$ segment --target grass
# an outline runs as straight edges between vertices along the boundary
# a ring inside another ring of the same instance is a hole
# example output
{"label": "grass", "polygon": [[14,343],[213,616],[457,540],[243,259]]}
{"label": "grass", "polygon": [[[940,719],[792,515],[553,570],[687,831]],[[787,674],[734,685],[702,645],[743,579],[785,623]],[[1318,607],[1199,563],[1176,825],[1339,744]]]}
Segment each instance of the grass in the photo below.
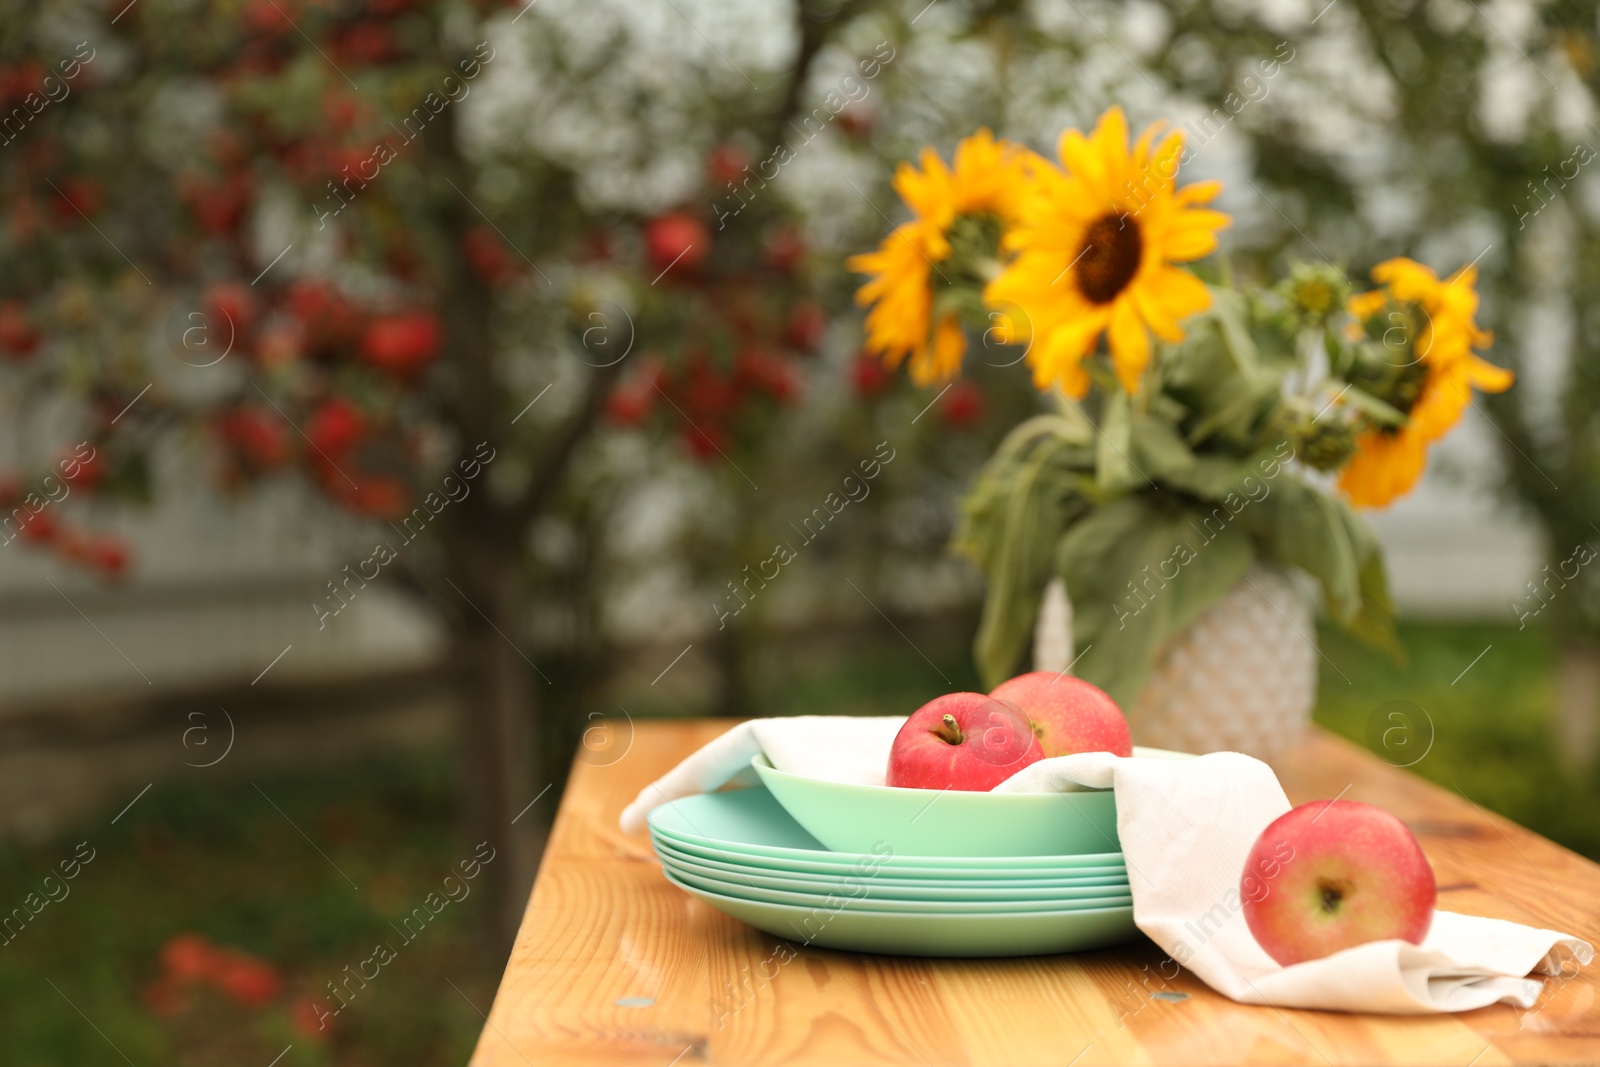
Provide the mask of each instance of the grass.
{"label": "grass", "polygon": [[[63,900],[47,905],[0,953],[0,1022],[5,1062],[23,1067],[109,1063],[265,1066],[292,1044],[276,1067],[461,1064],[467,1059],[483,1020],[461,994],[487,1009],[500,967],[481,945],[479,894],[448,906],[409,944],[391,927],[472,853],[457,834],[454,762],[448,752],[379,757],[342,770],[257,776],[254,783],[190,778],[161,781],[113,825],[122,802],[67,834],[35,847],[0,847],[0,914],[21,905],[82,841],[95,850]],[[1433,742],[1412,770],[1592,857],[1600,857],[1600,784],[1561,775],[1549,727],[1554,701],[1554,653],[1548,633],[1468,625],[1411,625],[1404,632],[1410,663],[1395,664],[1327,631],[1317,721],[1364,744],[1400,764],[1413,760],[1431,722]],[[916,629],[825,650],[772,649],[757,662],[757,703],[772,713],[901,714],[942,691],[976,686],[961,624]],[[268,961],[282,977],[282,987],[263,1008],[247,1009],[216,993],[201,990],[172,1014],[158,1014],[149,1001],[164,943],[188,931]],[[336,1007],[326,985],[372,955],[382,941],[398,953],[322,1034],[295,1006],[311,996]],[[1410,714],[1414,733],[1394,733],[1396,709]]]}
{"label": "grass", "polygon": [[1320,677],[1317,722],[1364,745],[1380,755],[1585,855],[1600,860],[1600,822],[1593,817],[1600,804],[1600,773],[1571,774],[1563,770],[1553,731],[1557,694],[1557,657],[1552,635],[1542,627],[1519,631],[1508,627],[1436,624],[1407,626],[1402,632],[1408,661],[1401,665],[1356,644],[1339,632],[1323,631],[1322,648],[1327,657]]}
{"label": "grass", "polygon": [[[474,896],[447,905],[407,944],[390,925],[423,901],[470,851],[456,839],[452,765],[446,757],[389,757],[343,771],[268,776],[222,784],[160,782],[113,826],[114,809],[48,845],[0,852],[0,897],[6,909],[21,905],[82,841],[95,851],[62,900],[48,904],[0,953],[0,1033],[5,1033],[5,1062],[21,1067],[123,1062],[207,1067],[226,1063],[265,1066],[292,1044],[277,1066],[463,1063],[483,1021],[444,979],[486,1009],[499,974],[480,946]],[[281,974],[282,990],[265,1007],[250,1009],[202,988],[175,1015],[158,1015],[146,1000],[158,978],[160,949],[173,935],[188,932],[257,956]],[[377,942],[393,944],[398,954],[350,1003],[322,1033],[309,1014],[295,1027],[295,1004],[315,996],[330,1010],[340,1005],[326,986],[373,953]]]}

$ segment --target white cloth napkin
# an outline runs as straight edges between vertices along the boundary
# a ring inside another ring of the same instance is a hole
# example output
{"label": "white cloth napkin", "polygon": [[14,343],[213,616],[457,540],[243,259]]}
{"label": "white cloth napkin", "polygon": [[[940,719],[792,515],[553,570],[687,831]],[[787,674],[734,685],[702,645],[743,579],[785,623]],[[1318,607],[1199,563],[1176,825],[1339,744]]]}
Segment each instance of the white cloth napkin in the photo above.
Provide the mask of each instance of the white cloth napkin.
{"label": "white cloth napkin", "polygon": [[[1369,943],[1291,967],[1281,967],[1257,945],[1244,919],[1238,888],[1246,856],[1262,829],[1292,807],[1268,765],[1240,753],[1219,753],[1177,761],[1087,753],[1039,761],[997,786],[995,792],[1043,792],[1086,787],[1116,790],[1119,836],[1128,869],[1136,923],[1157,945],[1215,989],[1238,1002],[1288,1007],[1396,1014],[1423,1014],[1469,1010],[1502,1001],[1532,1008],[1544,984],[1528,974],[1558,974],[1567,959],[1583,966],[1594,957],[1590,944],[1570,935],[1487,918],[1438,911],[1422,946],[1396,940]],[[753,757],[763,751],[779,770],[840,782],[882,785],[890,746],[905,718],[854,718],[807,716],[744,722],[715,739],[643,791],[620,817],[624,831],[642,829],[647,811],[662,803],[741,780]]]}

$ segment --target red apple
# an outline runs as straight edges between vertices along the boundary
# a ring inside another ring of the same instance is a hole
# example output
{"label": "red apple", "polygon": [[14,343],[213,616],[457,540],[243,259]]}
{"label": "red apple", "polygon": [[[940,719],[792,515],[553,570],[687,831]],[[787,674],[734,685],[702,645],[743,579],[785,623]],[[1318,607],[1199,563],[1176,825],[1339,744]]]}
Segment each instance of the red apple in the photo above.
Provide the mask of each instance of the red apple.
{"label": "red apple", "polygon": [[644,234],[649,269],[659,275],[673,269],[679,276],[693,274],[708,256],[710,248],[710,235],[705,225],[697,218],[685,212],[665,214],[652,219],[645,225]]}
{"label": "red apple", "polygon": [[1115,701],[1101,689],[1081,679],[1062,673],[1039,671],[1014,677],[993,690],[991,697],[1016,705],[1028,717],[1045,758],[1091,751],[1103,751],[1122,756],[1132,756],[1131,736],[1125,717]]}
{"label": "red apple", "polygon": [[442,330],[439,320],[429,312],[408,312],[374,318],[366,329],[362,343],[362,354],[369,364],[401,377],[413,375],[429,364],[438,354],[442,341]]}
{"label": "red apple", "polygon": [[737,182],[749,168],[751,161],[746,153],[737,146],[724,143],[713,148],[707,159],[708,174],[713,184],[719,186]]}
{"label": "red apple", "polygon": [[31,355],[39,345],[40,335],[31,323],[25,306],[19,301],[11,300],[0,303],[0,348],[13,357],[20,359]]}
{"label": "red apple", "polygon": [[910,716],[897,735],[891,749],[885,784],[895,787],[946,790],[987,791],[1043,756],[1039,745],[1029,728],[1027,717],[1014,706],[982,694],[966,692],[944,695],[924,705]]}
{"label": "red apple", "polygon": [[971,380],[959,380],[950,386],[948,398],[941,407],[940,416],[945,425],[953,429],[970,429],[982,420],[987,405],[982,390]]}
{"label": "red apple", "polygon": [[319,453],[333,461],[349,452],[366,436],[367,424],[361,412],[351,401],[336,395],[326,401],[313,412],[307,423],[305,432],[308,440]]}
{"label": "red apple", "polygon": [[785,327],[785,342],[791,347],[804,352],[813,352],[818,349],[825,337],[828,324],[826,313],[820,305],[812,301],[805,301],[796,305],[790,314]]}
{"label": "red apple", "polygon": [[241,337],[248,332],[256,314],[256,302],[250,288],[238,282],[219,282],[208,286],[203,295],[203,304],[209,316],[208,322],[217,326],[217,336],[230,338]]}
{"label": "red apple", "polygon": [[852,364],[850,373],[851,385],[858,396],[870,399],[878,396],[887,390],[893,383],[893,375],[878,358],[864,352],[858,355]]}
{"label": "red apple", "polygon": [[1244,914],[1253,936],[1270,957],[1286,967],[1371,941],[1398,939],[1420,944],[1429,930],[1437,897],[1434,873],[1412,832],[1394,815],[1370,804],[1336,800],[1303,804],[1275,820],[1260,835],[1247,858],[1241,882]]}

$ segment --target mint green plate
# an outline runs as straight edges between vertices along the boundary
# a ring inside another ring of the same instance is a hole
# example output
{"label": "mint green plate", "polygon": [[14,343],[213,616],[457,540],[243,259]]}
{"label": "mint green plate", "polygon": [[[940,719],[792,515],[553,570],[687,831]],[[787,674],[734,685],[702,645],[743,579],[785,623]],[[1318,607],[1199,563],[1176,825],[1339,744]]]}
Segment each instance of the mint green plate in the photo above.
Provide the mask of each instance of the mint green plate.
{"label": "mint green plate", "polygon": [[801,872],[831,877],[877,862],[880,872],[897,877],[937,881],[1009,882],[1021,880],[1057,882],[1084,876],[1126,875],[1126,866],[1120,853],[1098,857],[1099,865],[1086,867],[1017,865],[1017,858],[1003,856],[990,863],[961,858],[968,865],[939,867],[932,864],[952,862],[950,857],[919,858],[926,866],[900,863],[900,857],[880,857],[820,851],[787,850],[794,859],[745,850],[748,846],[731,845],[726,842],[697,841],[653,831],[652,840],[698,859],[714,859],[742,866],[759,867],[786,873]]}
{"label": "mint green plate", "polygon": [[[824,873],[868,863],[886,871],[941,877],[1001,878],[1014,876],[1059,877],[1079,869],[1124,865],[1121,851],[1045,856],[929,856],[909,854],[886,845],[874,853],[831,852],[800,826],[765,787],[688,796],[654,808],[646,817],[651,831],[674,845],[699,856]],[[896,791],[921,793],[925,798],[934,795],[923,791]]]}
{"label": "mint green plate", "polygon": [[859,888],[838,893],[797,892],[790,890],[760,887],[739,876],[723,879],[696,874],[672,864],[664,863],[662,868],[683,883],[723,895],[752,900],[808,907],[835,907],[843,910],[880,913],[945,913],[966,915],[1029,912],[1044,910],[1090,910],[1104,907],[1131,906],[1132,896],[1125,886],[1118,890],[1091,890],[1089,896],[1078,896],[1070,899],[1042,898],[1017,900],[923,899],[883,899],[873,892],[870,880],[863,880]]}
{"label": "mint green plate", "polygon": [[[1125,867],[1086,869],[1083,875],[1049,879],[987,879],[920,877],[904,877],[880,868],[872,875],[874,883],[882,886],[886,895],[904,895],[899,890],[928,889],[961,894],[969,899],[1003,899],[987,896],[992,891],[1045,893],[1061,889],[1092,887],[1126,886],[1129,881]],[[840,884],[851,872],[847,869],[825,874],[769,867],[700,856],[676,847],[664,838],[653,836],[652,843],[659,857],[682,867],[705,868],[705,872],[724,879],[734,875],[775,878],[784,882],[784,887],[804,888],[808,891],[825,891]]]}
{"label": "mint green plate", "polygon": [[[888,847],[897,855],[933,857],[1008,856],[1048,857],[1119,851],[1115,801],[1110,789],[1057,793],[1001,793],[854,785],[804,777],[775,769],[763,753],[755,757],[751,764],[765,786],[796,822],[830,851],[863,854]],[[1187,754],[1136,747],[1135,756],[1164,759],[1193,758]]]}
{"label": "mint green plate", "polygon": [[699,883],[713,881],[727,883],[727,887],[709,887],[736,895],[748,895],[731,887],[747,887],[823,896],[831,893],[843,896],[863,896],[882,901],[944,901],[971,904],[1012,901],[1027,902],[1032,909],[1043,907],[1069,907],[1074,900],[1128,895],[1130,891],[1126,878],[1119,883],[1063,887],[984,889],[962,883],[939,886],[905,885],[869,875],[810,881],[797,880],[794,876],[744,869],[722,870],[678,857],[662,849],[658,853],[664,865],[686,879]]}
{"label": "mint green plate", "polygon": [[1050,910],[988,914],[862,912],[804,907],[741,899],[685,884],[666,871],[667,880],[712,907],[775,936],[798,944],[855,951],[917,956],[970,957],[1031,956],[1102,948],[1126,943],[1139,937],[1131,906],[1075,911]]}

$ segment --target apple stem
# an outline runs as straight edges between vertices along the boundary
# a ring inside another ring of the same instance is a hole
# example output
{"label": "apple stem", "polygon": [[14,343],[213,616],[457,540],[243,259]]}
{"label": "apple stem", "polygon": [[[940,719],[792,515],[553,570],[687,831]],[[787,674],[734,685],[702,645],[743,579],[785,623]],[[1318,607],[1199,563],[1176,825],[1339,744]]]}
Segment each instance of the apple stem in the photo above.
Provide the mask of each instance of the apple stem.
{"label": "apple stem", "polygon": [[957,745],[963,741],[964,736],[953,714],[945,713],[942,718],[940,726],[932,731],[948,744]]}

